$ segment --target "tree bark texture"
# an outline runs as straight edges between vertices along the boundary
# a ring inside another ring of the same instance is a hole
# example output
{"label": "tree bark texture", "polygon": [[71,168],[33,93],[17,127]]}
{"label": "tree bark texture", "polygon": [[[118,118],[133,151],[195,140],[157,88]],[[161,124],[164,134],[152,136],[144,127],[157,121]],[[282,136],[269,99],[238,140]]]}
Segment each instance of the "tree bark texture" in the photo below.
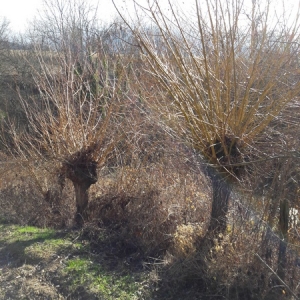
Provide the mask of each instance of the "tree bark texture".
{"label": "tree bark texture", "polygon": [[89,200],[88,191],[88,190],[90,186],[86,183],[77,181],[73,181],[73,184],[75,192],[76,206],[76,210],[75,221],[77,225],[83,225],[84,220],[86,216],[85,215],[85,210],[88,205]]}
{"label": "tree bark texture", "polygon": [[214,235],[219,235],[220,233],[225,234],[227,227],[227,223],[226,219],[228,211],[229,202],[229,198],[231,193],[231,188],[226,181],[221,175],[217,174],[212,176],[211,175],[212,185],[212,206],[209,226],[208,227],[208,232]]}
{"label": "tree bark texture", "polygon": [[227,215],[229,207],[229,200],[232,189],[230,183],[227,182],[223,174],[218,173],[218,171],[212,167],[207,167],[206,172],[207,176],[211,179],[212,189],[212,204],[210,217],[210,221],[207,232],[204,237],[200,238],[198,244],[198,252],[206,258],[210,257],[213,252],[211,252],[212,247],[214,247],[216,240],[219,244],[224,236],[225,236],[227,228]]}
{"label": "tree bark texture", "polygon": [[88,191],[89,187],[93,184],[97,182],[97,167],[96,163],[86,163],[88,164],[73,165],[69,167],[66,176],[68,178],[72,181],[74,188],[75,192],[76,206],[76,210],[75,221],[77,225],[82,226],[85,218],[85,210],[88,205],[89,200]]}
{"label": "tree bark texture", "polygon": [[223,174],[218,174],[215,170],[211,170],[209,177],[211,178],[212,186],[212,205],[210,221],[208,229],[208,234],[212,233],[214,237],[218,236],[221,234],[225,234],[227,227],[227,219],[226,221],[229,205],[229,199],[231,192],[231,186],[222,175]]}

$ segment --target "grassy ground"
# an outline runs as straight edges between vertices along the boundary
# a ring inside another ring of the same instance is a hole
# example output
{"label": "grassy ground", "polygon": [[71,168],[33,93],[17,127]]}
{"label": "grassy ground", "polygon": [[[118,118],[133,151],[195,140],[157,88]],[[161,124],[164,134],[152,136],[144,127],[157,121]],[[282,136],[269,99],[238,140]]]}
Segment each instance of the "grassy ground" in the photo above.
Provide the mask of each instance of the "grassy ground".
{"label": "grassy ground", "polygon": [[119,251],[108,237],[105,232],[99,233],[98,247],[96,248],[85,238],[86,232],[82,231],[55,231],[51,229],[41,229],[29,226],[24,227],[8,224],[1,222],[0,229],[0,299],[146,299],[149,292],[149,272],[137,261],[128,256],[120,255]]}
{"label": "grassy ground", "polygon": [[[146,170],[129,168],[124,168],[115,173],[99,172],[99,182],[90,188],[90,201],[87,220],[82,229],[74,229],[72,221],[74,214],[74,194],[68,181],[61,196],[62,201],[50,203],[46,201],[45,190],[56,195],[57,185],[53,183],[39,170],[38,176],[32,177],[15,168],[8,172],[4,169],[0,187],[0,299],[97,299],[112,300],[116,299],[165,300],[227,299],[234,300],[257,299],[276,299],[272,291],[280,291],[276,295],[277,299],[290,299],[286,290],[276,283],[271,285],[274,275],[262,262],[257,260],[255,254],[264,257],[265,247],[261,245],[268,225],[272,232],[268,246],[273,249],[269,265],[276,271],[277,265],[277,252],[279,239],[276,226],[271,228],[264,213],[267,199],[257,195],[248,195],[238,190],[232,192],[227,231],[221,242],[213,246],[205,258],[197,249],[208,225],[210,189],[203,175],[179,168],[180,172],[154,165]],[[291,237],[289,247],[287,281],[291,289],[298,293],[299,287],[300,270],[298,266],[299,246],[299,227],[290,229]],[[37,189],[37,181],[42,188]],[[40,179],[33,182],[32,178]]]}
{"label": "grassy ground", "polygon": [[[146,170],[126,167],[115,173],[107,172],[99,172],[99,182],[91,187],[88,221],[81,230],[73,229],[73,217],[75,212],[74,193],[71,183],[67,181],[62,194],[57,196],[57,186],[54,179],[42,168],[31,170],[28,166],[5,168],[4,163],[0,172],[3,176],[0,181],[0,203],[2,208],[0,212],[0,299],[141,299],[196,299],[188,289],[173,282],[174,276],[162,276],[162,272],[169,269],[167,262],[171,262],[175,252],[181,256],[194,251],[193,240],[200,224],[207,224],[203,213],[208,210],[209,188],[201,172],[189,174],[185,168],[179,168],[180,172],[175,172],[173,168],[164,168],[154,165]],[[48,192],[55,198],[62,201],[47,202],[46,196]],[[179,249],[168,255],[177,244]],[[179,229],[173,242],[173,237],[179,224]],[[186,232],[190,238],[184,237]]]}

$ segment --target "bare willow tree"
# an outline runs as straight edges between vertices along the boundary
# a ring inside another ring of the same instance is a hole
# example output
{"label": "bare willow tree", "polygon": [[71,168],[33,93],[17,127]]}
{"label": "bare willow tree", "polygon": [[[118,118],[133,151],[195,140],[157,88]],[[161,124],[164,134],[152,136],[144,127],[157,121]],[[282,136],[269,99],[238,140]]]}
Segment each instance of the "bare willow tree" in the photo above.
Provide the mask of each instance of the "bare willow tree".
{"label": "bare willow tree", "polygon": [[167,9],[159,0],[148,1],[146,6],[139,5],[139,1],[134,1],[136,17],[130,20],[119,10],[120,14],[134,33],[142,51],[142,55],[147,64],[149,72],[157,79],[158,85],[168,95],[155,103],[156,108],[163,112],[166,122],[172,121],[169,125],[177,130],[208,162],[213,191],[211,218],[208,233],[215,237],[226,231],[226,217],[229,205],[228,201],[231,192],[230,183],[241,179],[243,167],[252,160],[259,160],[266,157],[256,144],[257,140],[282,109],[299,95],[300,85],[297,77],[299,65],[297,55],[299,48],[299,12],[289,24],[284,20],[274,19],[269,1],[261,5],[254,0],[251,7],[246,8],[244,1],[195,1],[193,11],[188,14],[174,2],[168,1]]}
{"label": "bare willow tree", "polygon": [[67,178],[71,180],[75,189],[76,205],[76,224],[82,224],[88,202],[88,190],[91,185],[97,182],[97,168],[103,164],[112,151],[122,135],[117,117],[121,104],[123,77],[124,73],[118,63],[116,57],[112,58],[103,50],[100,33],[95,25],[95,19],[89,20],[89,14],[84,15],[85,7],[82,2],[65,1],[46,1],[47,12],[46,17],[36,30],[40,30],[41,36],[34,32],[33,40],[35,49],[36,59],[35,63],[31,63],[33,77],[39,95],[30,99],[25,98],[20,95],[20,100],[27,119],[28,127],[21,131],[15,129],[14,123],[8,123],[8,131],[10,135],[8,146],[15,155],[26,160],[41,160],[49,162],[56,168],[61,179]]}

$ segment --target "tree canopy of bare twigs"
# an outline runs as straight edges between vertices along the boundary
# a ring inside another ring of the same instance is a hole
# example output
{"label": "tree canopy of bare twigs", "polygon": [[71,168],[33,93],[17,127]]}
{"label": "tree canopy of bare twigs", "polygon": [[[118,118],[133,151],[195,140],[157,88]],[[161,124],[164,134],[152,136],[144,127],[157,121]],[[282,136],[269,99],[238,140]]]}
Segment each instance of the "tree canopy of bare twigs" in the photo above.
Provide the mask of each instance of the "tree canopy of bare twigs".
{"label": "tree canopy of bare twigs", "polygon": [[[27,128],[21,131],[17,130],[12,122],[8,122],[7,128],[10,138],[7,145],[15,155],[26,160],[45,160],[57,165],[61,177],[65,177],[71,180],[75,189],[77,211],[76,215],[78,223],[82,221],[83,213],[88,203],[88,188],[97,181],[97,167],[102,165],[110,154],[121,137],[121,132],[116,115],[120,112],[123,82],[125,75],[117,57],[112,58],[103,50],[101,38],[96,38],[97,28],[84,12],[86,7],[83,2],[63,1],[45,1],[46,7],[51,8],[46,14],[45,26],[39,29],[43,37],[43,43],[38,39],[34,41],[35,63],[31,63],[31,69],[38,95],[29,99],[25,98],[19,93],[21,103],[27,119]],[[92,40],[89,32],[94,32]]]}
{"label": "tree canopy of bare twigs", "polygon": [[177,9],[176,3],[168,1],[167,11],[159,1],[147,1],[148,6],[142,6],[134,0],[137,18],[128,21],[125,15],[119,12],[133,32],[142,50],[143,58],[147,64],[149,72],[157,79],[158,87],[164,90],[168,96],[156,102],[154,106],[164,113],[166,119],[188,142],[206,158],[209,164],[217,168],[220,175],[212,175],[214,194],[211,227],[211,231],[224,231],[226,227],[226,213],[228,209],[228,199],[231,190],[224,181],[222,174],[239,180],[241,166],[253,158],[263,157],[264,153],[255,144],[257,140],[282,109],[298,97],[300,90],[298,77],[299,26],[299,12],[293,20],[279,19],[275,23],[271,10],[271,5],[268,1],[263,4],[253,1],[250,13],[245,13],[245,1],[194,1],[194,15],[188,15]]}

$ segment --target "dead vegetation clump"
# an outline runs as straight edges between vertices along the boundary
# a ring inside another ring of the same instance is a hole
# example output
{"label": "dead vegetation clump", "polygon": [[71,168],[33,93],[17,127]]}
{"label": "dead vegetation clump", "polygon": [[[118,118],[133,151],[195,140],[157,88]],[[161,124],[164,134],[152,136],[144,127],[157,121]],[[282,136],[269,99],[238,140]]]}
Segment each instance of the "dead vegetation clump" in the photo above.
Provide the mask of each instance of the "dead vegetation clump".
{"label": "dead vegetation clump", "polygon": [[72,214],[75,210],[74,203],[74,196],[69,182],[61,181],[61,179],[53,169],[51,173],[49,167],[53,168],[53,165],[45,165],[36,163],[15,160],[6,156],[6,162],[2,161],[1,168],[1,174],[2,174],[0,199],[1,207],[1,219],[10,222],[23,225],[31,225],[56,228],[68,227],[72,225]]}
{"label": "dead vegetation clump", "polygon": [[157,256],[163,254],[174,242],[174,234],[179,226],[200,221],[204,228],[207,222],[206,216],[209,209],[209,200],[210,188],[200,168],[197,172],[192,171],[184,161],[182,156],[177,156],[177,161],[170,160],[166,163],[166,156],[164,162],[142,164],[138,167],[125,166],[109,171],[103,169],[104,176],[99,182],[99,190],[97,185],[93,188],[95,196],[88,209],[90,222],[94,222],[118,228],[121,239],[128,242],[129,246],[134,247],[145,255]]}

